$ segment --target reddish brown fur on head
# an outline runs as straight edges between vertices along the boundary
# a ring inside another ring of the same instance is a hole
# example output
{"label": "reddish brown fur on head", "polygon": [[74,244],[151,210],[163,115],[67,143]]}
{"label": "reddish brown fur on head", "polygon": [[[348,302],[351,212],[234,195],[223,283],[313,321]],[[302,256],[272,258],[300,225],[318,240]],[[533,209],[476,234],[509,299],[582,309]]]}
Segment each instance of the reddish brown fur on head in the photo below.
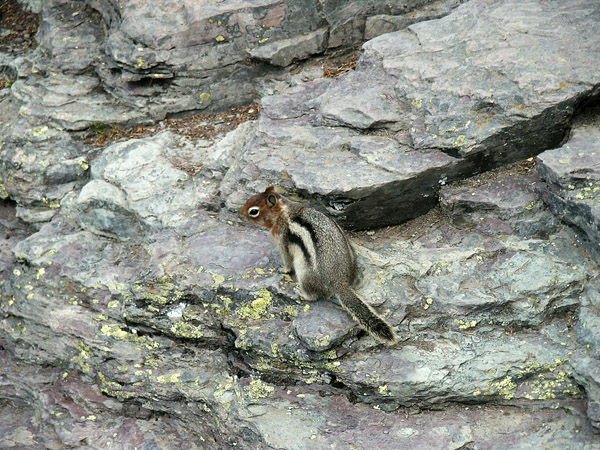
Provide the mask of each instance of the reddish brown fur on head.
{"label": "reddish brown fur on head", "polygon": [[251,197],[240,210],[240,215],[245,221],[263,226],[271,230],[272,233],[276,233],[277,219],[281,211],[281,201],[282,197],[278,194],[273,186],[270,186],[262,193]]}

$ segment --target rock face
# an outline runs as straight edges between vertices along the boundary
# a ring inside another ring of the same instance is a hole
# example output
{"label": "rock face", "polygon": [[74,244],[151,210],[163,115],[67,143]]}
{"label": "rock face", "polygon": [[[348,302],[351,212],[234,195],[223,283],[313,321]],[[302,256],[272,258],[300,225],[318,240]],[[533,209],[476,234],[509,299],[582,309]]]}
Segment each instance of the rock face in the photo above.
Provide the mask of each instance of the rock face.
{"label": "rock face", "polygon": [[[418,216],[435,204],[437,190],[445,183],[472,173],[534,155],[546,149],[559,146],[565,139],[574,112],[583,101],[597,96],[600,79],[596,62],[600,57],[600,36],[597,32],[600,8],[587,2],[571,2],[560,5],[533,1],[529,2],[469,2],[442,19],[411,25],[407,30],[383,35],[366,43],[357,70],[334,80],[316,80],[293,91],[262,100],[263,112],[259,121],[257,137],[241,156],[240,167],[260,176],[250,176],[242,171],[238,177],[249,189],[260,190],[268,182],[282,185],[302,193],[314,193],[346,227],[360,229],[393,224]],[[240,203],[241,199],[233,196],[228,199],[231,205]],[[242,190],[236,185],[226,191],[233,194]]]}
{"label": "rock face", "polygon": [[540,176],[546,182],[542,188],[542,195],[554,213],[567,222],[578,228],[590,242],[589,248],[600,262],[600,129],[596,123],[574,129],[571,139],[562,147],[542,153],[539,157]]}
{"label": "rock face", "polygon": [[[44,1],[38,51],[7,62],[17,79],[10,89],[0,89],[2,185],[0,267],[0,448],[110,448],[303,449],[307,448],[448,449],[600,448],[600,272],[597,202],[598,109],[582,107],[597,100],[600,9],[595,1],[471,1],[442,17],[367,41],[357,69],[335,79],[293,80],[281,93],[262,98],[260,117],[218,137],[193,140],[168,131],[95,148],[78,130],[91,124],[151,120],[166,111],[183,111],[199,98],[210,103],[222,85],[207,93],[200,72],[234,85],[242,78],[255,89],[251,74],[238,68],[281,66],[382,29],[437,14],[451,3],[409,2],[390,11],[384,2],[265,2],[197,4],[129,2],[91,2],[89,10],[71,2]],[[328,208],[348,228],[373,230],[351,233],[361,269],[357,292],[395,327],[400,344],[385,348],[359,328],[333,300],[301,301],[292,278],[281,274],[281,258],[266,232],[241,223],[234,212],[248,195],[273,183],[319,208]],[[263,41],[238,61],[231,52],[258,34]],[[177,103],[185,85],[209,94]],[[206,49],[206,59],[188,57],[200,48]],[[410,223],[383,229],[424,213]],[[77,47],[85,35],[87,52]],[[53,78],[52,67],[66,70]]]}
{"label": "rock face", "polygon": [[[331,49],[357,44],[365,38],[365,22],[370,16],[381,15],[400,22],[380,26],[376,23],[369,26],[369,37],[402,28],[422,18],[416,11],[427,4],[428,17],[439,17],[457,6],[462,0],[410,0],[395,6],[384,0],[348,1],[281,0],[185,2],[163,1],[159,7],[144,0],[74,2],[67,0],[45,0],[42,6],[42,20],[38,37],[40,49],[20,70],[24,81],[18,83],[13,92],[30,114],[35,114],[68,129],[84,129],[97,122],[114,123],[132,123],[164,118],[167,114],[193,110],[218,110],[256,101],[259,78],[281,76],[281,67]],[[40,77],[39,62],[47,58],[44,71],[51,71],[56,77]],[[58,85],[75,85],[77,89],[60,90]],[[31,1],[31,9],[39,11],[40,3]],[[84,73],[91,77],[80,77]]]}

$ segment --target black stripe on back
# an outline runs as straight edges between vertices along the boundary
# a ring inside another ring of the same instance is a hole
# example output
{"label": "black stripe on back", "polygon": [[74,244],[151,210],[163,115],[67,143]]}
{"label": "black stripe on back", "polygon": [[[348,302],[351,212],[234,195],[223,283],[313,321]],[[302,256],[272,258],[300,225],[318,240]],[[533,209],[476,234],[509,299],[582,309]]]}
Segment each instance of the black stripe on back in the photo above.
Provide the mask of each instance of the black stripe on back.
{"label": "black stripe on back", "polygon": [[317,234],[314,228],[313,224],[302,218],[297,216],[292,220],[308,231],[310,235],[312,240],[315,245],[317,244],[318,240]]}
{"label": "black stripe on back", "polygon": [[294,233],[288,229],[286,235],[286,237],[287,241],[291,244],[297,245],[301,250],[304,255],[305,259],[309,262],[311,261],[311,257],[309,252],[305,244],[300,236]]}

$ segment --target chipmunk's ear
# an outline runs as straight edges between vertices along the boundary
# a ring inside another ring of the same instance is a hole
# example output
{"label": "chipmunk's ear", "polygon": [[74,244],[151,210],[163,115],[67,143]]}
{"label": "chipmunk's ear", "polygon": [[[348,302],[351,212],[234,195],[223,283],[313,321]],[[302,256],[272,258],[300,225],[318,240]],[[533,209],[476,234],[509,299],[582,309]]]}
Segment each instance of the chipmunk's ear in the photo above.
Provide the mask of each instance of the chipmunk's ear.
{"label": "chipmunk's ear", "polygon": [[277,200],[277,195],[274,193],[272,193],[267,196],[267,202],[270,208],[272,208],[277,204],[278,198]]}
{"label": "chipmunk's ear", "polygon": [[267,203],[269,207],[269,208],[273,208],[277,203],[278,199],[277,193],[274,186],[270,186],[265,189],[264,193],[266,196]]}

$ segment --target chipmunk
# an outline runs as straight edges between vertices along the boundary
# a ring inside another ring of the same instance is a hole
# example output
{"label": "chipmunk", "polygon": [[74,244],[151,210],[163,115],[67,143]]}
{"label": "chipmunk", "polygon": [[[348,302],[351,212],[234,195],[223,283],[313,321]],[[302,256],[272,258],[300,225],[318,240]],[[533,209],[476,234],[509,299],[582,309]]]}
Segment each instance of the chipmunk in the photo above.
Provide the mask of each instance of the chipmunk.
{"label": "chipmunk", "polygon": [[285,272],[296,275],[302,297],[310,301],[320,298],[336,297],[344,308],[365,330],[384,343],[389,345],[397,343],[396,335],[390,325],[367,304],[358,297],[352,288],[357,274],[356,256],[350,243],[342,230],[335,221],[321,212],[283,197],[271,185],[262,193],[251,197],[241,209],[240,214],[243,220],[263,226],[270,230],[272,237],[282,256],[285,268]]}

